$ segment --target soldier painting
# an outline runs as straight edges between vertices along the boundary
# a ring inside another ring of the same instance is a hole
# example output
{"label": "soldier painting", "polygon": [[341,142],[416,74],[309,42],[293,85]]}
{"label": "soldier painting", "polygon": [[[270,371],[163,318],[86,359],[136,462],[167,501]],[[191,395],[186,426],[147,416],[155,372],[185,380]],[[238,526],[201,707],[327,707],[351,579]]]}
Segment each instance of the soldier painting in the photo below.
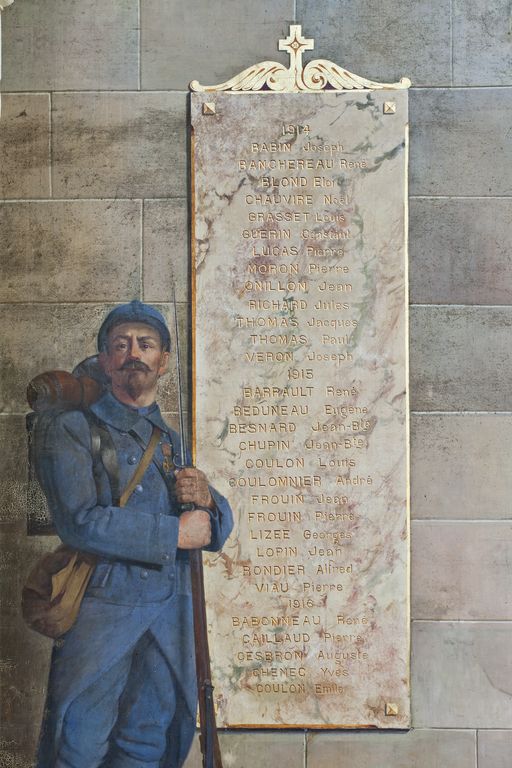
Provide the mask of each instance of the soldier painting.
{"label": "soldier painting", "polygon": [[[184,764],[195,730],[197,696],[189,556],[190,549],[220,550],[232,529],[233,520],[229,502],[213,489],[200,469],[175,467],[174,459],[180,454],[180,436],[165,424],[156,401],[158,379],[166,371],[170,355],[170,336],[165,319],[154,307],[135,301],[115,308],[105,319],[98,333],[99,362],[109,384],[100,398],[85,410],[55,409],[44,412],[35,422],[34,457],[38,479],[46,496],[56,530],[65,544],[93,557],[94,567],[74,625],[55,642],[37,764],[38,768],[175,768]],[[122,507],[117,496],[128,486],[152,441],[155,452]],[[99,426],[108,445],[98,452],[94,447],[94,425]],[[180,505],[193,507],[179,515]]]}

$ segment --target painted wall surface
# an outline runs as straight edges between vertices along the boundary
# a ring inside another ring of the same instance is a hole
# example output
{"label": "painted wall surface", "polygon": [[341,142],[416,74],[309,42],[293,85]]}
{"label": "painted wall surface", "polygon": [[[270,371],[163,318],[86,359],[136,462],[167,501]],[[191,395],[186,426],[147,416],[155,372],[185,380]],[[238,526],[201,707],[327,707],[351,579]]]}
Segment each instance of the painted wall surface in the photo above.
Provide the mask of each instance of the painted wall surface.
{"label": "painted wall surface", "polygon": [[[512,401],[508,379],[512,371],[512,262],[507,249],[512,231],[512,25],[510,4],[502,0],[432,0],[404,4],[395,0],[268,0],[259,4],[245,0],[115,0],[17,0],[3,12],[3,89],[0,129],[0,328],[0,438],[2,443],[0,526],[2,724],[0,766],[30,767],[39,727],[50,647],[49,643],[27,631],[19,619],[19,590],[32,561],[51,542],[25,538],[26,479],[25,384],[35,373],[57,366],[67,368],[94,351],[95,332],[106,310],[117,302],[139,297],[168,309],[170,272],[177,274],[177,297],[184,326],[188,310],[186,104],[187,82],[218,83],[260,59],[287,60],[275,45],[295,21],[316,41],[316,53],[371,79],[390,82],[410,76],[410,238],[412,493],[412,713],[414,730],[407,734],[380,733],[230,732],[222,736],[226,766],[259,768],[277,760],[282,767],[405,768],[507,768],[512,750],[512,474],[510,460]],[[174,419],[177,393],[171,380],[163,389],[164,410]],[[186,768],[201,764],[195,750]]]}

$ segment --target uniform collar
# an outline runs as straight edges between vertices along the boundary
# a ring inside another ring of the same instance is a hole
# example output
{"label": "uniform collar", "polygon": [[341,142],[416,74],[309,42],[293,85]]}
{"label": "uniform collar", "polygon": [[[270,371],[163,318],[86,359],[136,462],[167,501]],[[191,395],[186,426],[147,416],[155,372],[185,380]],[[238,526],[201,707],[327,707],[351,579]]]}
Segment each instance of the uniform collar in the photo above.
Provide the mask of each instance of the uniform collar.
{"label": "uniform collar", "polygon": [[159,407],[156,403],[152,406],[138,410],[120,402],[109,390],[97,401],[89,409],[99,418],[106,423],[121,431],[129,432],[131,430],[135,431],[144,440],[149,439],[150,431],[148,422],[159,427],[164,432],[171,436],[171,429],[163,420]]}

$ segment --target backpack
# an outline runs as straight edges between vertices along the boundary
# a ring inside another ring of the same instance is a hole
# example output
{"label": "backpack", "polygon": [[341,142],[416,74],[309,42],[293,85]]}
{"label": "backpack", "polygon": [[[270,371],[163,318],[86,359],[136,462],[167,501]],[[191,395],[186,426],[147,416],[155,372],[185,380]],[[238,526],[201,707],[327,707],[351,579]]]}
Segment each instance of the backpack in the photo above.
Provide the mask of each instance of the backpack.
{"label": "backpack", "polygon": [[82,410],[88,421],[91,431],[93,462],[102,461],[110,481],[113,499],[118,497],[111,465],[106,455],[111,443],[110,433],[98,418],[89,410],[89,406],[99,399],[108,387],[108,381],[99,364],[97,356],[92,356],[79,363],[71,373],[59,370],[45,372],[32,379],[27,388],[27,400],[33,410],[26,415],[26,425],[28,449],[27,520],[27,535],[56,535],[44,494],[37,479],[35,469],[35,435],[38,421],[49,411]]}
{"label": "backpack", "polygon": [[[91,371],[100,371],[96,358],[88,358],[70,373],[60,371],[53,371],[42,374],[29,384],[27,395],[30,404],[35,410],[27,416],[29,452],[29,478],[27,530],[29,534],[55,534],[43,493],[35,476],[34,461],[34,437],[38,419],[50,410],[82,409],[91,429],[91,446],[93,462],[101,461],[109,479],[113,503],[123,507],[151,461],[162,432],[154,426],[152,436],[135,471],[126,488],[120,493],[117,457],[112,438],[105,424],[88,408],[105,391],[106,383],[89,375]],[[54,639],[58,638],[70,629],[77,618],[81,603],[97,561],[95,556],[62,544],[38,561],[30,573],[22,590],[22,615],[28,626],[39,633]]]}

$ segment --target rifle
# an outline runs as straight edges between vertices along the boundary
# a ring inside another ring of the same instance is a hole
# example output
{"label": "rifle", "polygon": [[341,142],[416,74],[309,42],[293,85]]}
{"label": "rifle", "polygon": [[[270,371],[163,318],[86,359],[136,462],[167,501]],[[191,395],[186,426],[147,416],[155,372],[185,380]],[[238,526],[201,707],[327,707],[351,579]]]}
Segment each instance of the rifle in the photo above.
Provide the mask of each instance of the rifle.
{"label": "rifle", "polygon": [[[192,591],[195,649],[196,671],[199,704],[200,740],[203,768],[223,768],[215,716],[208,638],[202,554],[200,548],[189,551]],[[179,333],[174,284],[173,286],[174,325],[175,329],[178,403],[181,443],[180,458],[182,467],[187,466],[187,446],[182,395],[182,383],[180,357]],[[194,504],[182,504],[179,509],[182,512],[194,509]]]}

